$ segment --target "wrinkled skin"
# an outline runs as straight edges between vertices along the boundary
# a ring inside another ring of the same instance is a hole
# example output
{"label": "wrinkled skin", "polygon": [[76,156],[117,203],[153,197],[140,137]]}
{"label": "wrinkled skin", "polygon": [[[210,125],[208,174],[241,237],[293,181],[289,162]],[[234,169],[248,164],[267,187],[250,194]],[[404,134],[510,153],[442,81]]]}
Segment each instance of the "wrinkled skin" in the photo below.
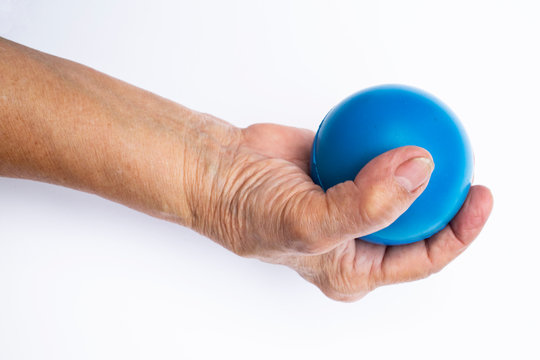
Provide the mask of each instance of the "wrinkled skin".
{"label": "wrinkled skin", "polygon": [[[308,130],[269,124],[257,124],[241,129],[207,114],[200,113],[76,63],[45,54],[0,38],[0,175],[44,181],[93,193],[154,216],[193,228],[239,255],[291,267],[333,299],[347,301],[359,299],[377,286],[423,278],[441,269],[467,247],[479,233],[490,213],[493,199],[489,190],[481,186],[473,186],[461,210],[448,226],[430,239],[404,246],[385,247],[354,239],[386,227],[401,215],[427,186],[433,165],[430,153],[413,145],[392,150],[375,158],[362,169],[355,179],[334,186],[325,193],[308,176],[309,157],[314,134]],[[418,181],[405,186],[403,181],[403,167],[414,166]]]}
{"label": "wrinkled skin", "polygon": [[[359,299],[378,286],[423,278],[438,271],[463,251],[479,233],[491,211],[492,199],[490,191],[482,186],[473,186],[461,210],[448,226],[431,238],[413,244],[398,246],[387,246],[372,244],[356,238],[384,227],[397,218],[424,189],[425,185],[412,194],[403,194],[392,185],[378,186],[388,171],[404,159],[419,155],[430,156],[423,148],[404,147],[382,155],[367,165],[355,180],[340,184],[325,192],[309,178],[309,162],[314,133],[308,130],[270,124],[256,124],[242,130],[234,154],[218,172],[213,188],[220,189],[205,208],[211,210],[205,226],[196,228],[241,256],[255,257],[267,262],[283,264],[295,269],[300,275],[317,286],[330,298],[343,301],[353,301]],[[356,199],[359,205],[352,203]]]}

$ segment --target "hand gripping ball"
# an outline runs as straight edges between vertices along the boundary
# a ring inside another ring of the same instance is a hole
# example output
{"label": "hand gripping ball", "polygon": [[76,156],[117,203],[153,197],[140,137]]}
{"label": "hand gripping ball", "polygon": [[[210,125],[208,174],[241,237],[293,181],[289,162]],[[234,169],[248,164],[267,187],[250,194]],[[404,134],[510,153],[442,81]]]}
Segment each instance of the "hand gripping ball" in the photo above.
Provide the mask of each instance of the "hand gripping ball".
{"label": "hand gripping ball", "polygon": [[406,145],[415,145],[424,148],[430,152],[435,164],[428,186],[407,211],[388,227],[363,237],[362,240],[385,245],[397,245],[415,242],[429,237],[444,228],[455,215],[463,204],[471,184],[473,173],[473,156],[470,144],[464,129],[456,116],[452,111],[436,98],[422,91],[409,87],[393,85],[384,85],[361,91],[347,98],[330,110],[319,127],[313,143],[310,172],[313,180],[325,190],[339,183],[354,179],[358,172],[373,158],[389,150]]}

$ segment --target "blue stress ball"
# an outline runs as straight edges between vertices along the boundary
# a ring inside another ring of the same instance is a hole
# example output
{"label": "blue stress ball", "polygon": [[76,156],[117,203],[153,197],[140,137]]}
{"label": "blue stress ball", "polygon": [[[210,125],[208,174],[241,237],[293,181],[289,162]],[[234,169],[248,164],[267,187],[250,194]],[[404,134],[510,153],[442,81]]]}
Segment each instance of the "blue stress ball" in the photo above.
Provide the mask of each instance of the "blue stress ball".
{"label": "blue stress ball", "polygon": [[359,92],[345,99],[331,110],[322,121],[314,140],[311,159],[311,178],[325,190],[339,183],[349,180],[354,180],[357,174],[370,160],[387,151],[401,146],[414,145],[424,148],[430,152],[435,164],[428,186],[407,211],[388,227],[361,238],[370,242],[388,245],[397,245],[415,242],[429,237],[444,228],[455,215],[463,204],[471,184],[473,172],[473,157],[471,147],[464,129],[455,115],[441,102],[425,92],[405,86],[387,85],[372,88]]}

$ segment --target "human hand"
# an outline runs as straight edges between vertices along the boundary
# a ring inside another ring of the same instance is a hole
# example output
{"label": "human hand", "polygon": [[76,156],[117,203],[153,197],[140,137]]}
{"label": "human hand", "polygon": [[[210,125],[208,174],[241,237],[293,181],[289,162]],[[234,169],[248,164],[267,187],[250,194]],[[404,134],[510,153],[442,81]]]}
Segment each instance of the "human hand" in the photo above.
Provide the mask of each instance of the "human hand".
{"label": "human hand", "polygon": [[240,255],[289,266],[332,298],[347,301],[358,299],[378,286],[421,278],[439,270],[466,248],[478,234],[489,215],[492,205],[491,193],[486,187],[474,186],[460,211],[448,226],[431,238],[409,245],[386,247],[354,239],[384,228],[400,216],[425,188],[432,168],[431,156],[424,149],[410,146],[396,149],[379,156],[364,167],[355,179],[337,185],[325,192],[308,177],[309,158],[314,135],[312,131],[270,124],[256,124],[242,130],[207,114],[202,114],[78,64],[42,53],[0,38],[0,175],[45,181],[97,194],[148,214],[191,227]]}
{"label": "human hand", "polygon": [[[309,162],[314,133],[308,130],[270,124],[256,124],[242,130],[234,151],[219,169],[210,188],[198,187],[196,193],[213,192],[202,197],[207,203],[198,203],[202,213],[193,227],[241,256],[258,258],[267,262],[287,265],[318,287],[330,298],[343,301],[357,300],[378,286],[423,278],[440,270],[464,250],[480,232],[490,213],[493,199],[489,190],[482,186],[472,186],[463,207],[447,227],[430,238],[416,243],[398,246],[377,245],[356,239],[387,226],[403,213],[426,187],[432,169],[431,156],[425,149],[410,146],[394,149],[372,160],[354,179],[337,185],[325,192],[309,178]],[[396,171],[401,164],[409,165],[411,181],[403,181],[404,167]],[[401,183],[395,178],[401,175]]]}

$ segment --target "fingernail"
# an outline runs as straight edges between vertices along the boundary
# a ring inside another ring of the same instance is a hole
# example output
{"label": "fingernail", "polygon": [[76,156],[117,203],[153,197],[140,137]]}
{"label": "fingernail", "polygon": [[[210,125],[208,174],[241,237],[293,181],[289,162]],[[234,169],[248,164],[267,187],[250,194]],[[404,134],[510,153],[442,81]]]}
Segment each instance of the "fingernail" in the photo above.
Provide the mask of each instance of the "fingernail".
{"label": "fingernail", "polygon": [[431,159],[424,157],[417,157],[408,160],[401,164],[396,170],[394,175],[397,182],[409,192],[412,192],[418,188],[426,182],[427,182],[434,167],[433,161]]}

